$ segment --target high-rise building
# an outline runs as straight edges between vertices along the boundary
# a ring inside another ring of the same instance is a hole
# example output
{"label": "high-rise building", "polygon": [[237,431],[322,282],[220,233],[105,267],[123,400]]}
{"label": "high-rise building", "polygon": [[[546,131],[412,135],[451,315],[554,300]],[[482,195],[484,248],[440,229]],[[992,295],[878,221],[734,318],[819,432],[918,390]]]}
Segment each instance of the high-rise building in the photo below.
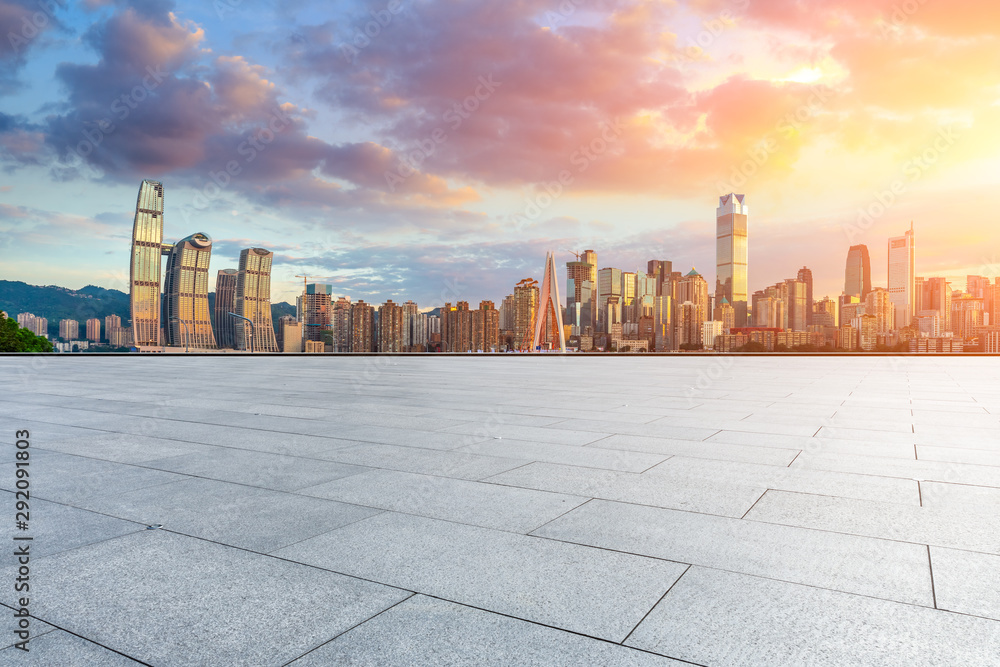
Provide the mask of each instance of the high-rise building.
{"label": "high-rise building", "polygon": [[137,199],[132,238],[132,252],[130,266],[130,300],[134,345],[139,346],[160,346],[161,284],[161,257],[164,251],[163,238],[163,221],[164,201],[163,184],[155,181],[145,180],[140,185]]}
{"label": "high-rise building", "polygon": [[984,298],[986,295],[986,291],[990,286],[990,280],[988,277],[973,275],[967,275],[967,283],[966,292],[976,298]]}
{"label": "high-rise building", "polygon": [[784,284],[784,317],[783,328],[792,331],[807,331],[807,283],[797,279],[785,279]]}
{"label": "high-rise building", "polygon": [[877,324],[875,316],[866,314],[855,318],[851,321],[851,325],[857,332],[857,348],[866,351],[870,351],[875,350],[877,343]]}
{"label": "high-rise building", "polygon": [[554,256],[554,253],[547,253],[542,285],[539,292],[538,303],[532,346],[532,350],[543,349],[558,349],[565,353],[565,342]]}
{"label": "high-rise building", "polygon": [[[426,352],[429,339],[429,333],[430,319],[427,313],[419,313],[419,312],[409,318],[409,334],[411,342],[410,349],[411,352]],[[434,320],[439,322],[439,317]]]}
{"label": "high-rise building", "polygon": [[378,352],[389,353],[397,353],[405,351],[406,343],[404,329],[404,312],[402,307],[391,300],[387,300],[378,310]]}
{"label": "high-rise building", "polygon": [[499,350],[499,312],[492,301],[482,301],[478,309],[472,312],[472,340],[474,351],[493,352]]}
{"label": "high-rise building", "polygon": [[888,291],[885,288],[877,287],[871,290],[865,299],[865,314],[875,317],[875,333],[883,335],[896,328],[895,323],[895,317],[896,309]]}
{"label": "high-rise building", "polygon": [[108,333],[108,337],[109,343],[112,348],[120,348],[129,347],[133,344],[131,334],[131,327],[119,327],[112,330]]}
{"label": "high-rise building", "polygon": [[414,320],[419,314],[418,306],[413,300],[409,300],[401,305],[403,316],[403,351],[409,352],[414,351],[423,351],[416,348],[424,342],[416,343],[414,333]]}
{"label": "high-rise building", "polygon": [[928,338],[937,338],[941,336],[942,332],[942,321],[939,311],[932,309],[927,310],[919,310],[916,319],[918,336]]}
{"label": "high-rise building", "polygon": [[271,314],[270,289],[270,275],[273,258],[273,252],[261,248],[242,249],[240,256],[235,301],[236,308],[235,313],[249,319],[253,324],[251,341],[250,337],[251,329],[243,319],[237,320],[235,328],[237,349],[250,349],[261,352],[278,352]]}
{"label": "high-rise building", "polygon": [[702,326],[702,343],[705,349],[713,349],[715,344],[716,337],[724,334],[724,325],[722,321],[713,320],[704,322]]}
{"label": "high-rise building", "polygon": [[359,299],[359,301],[350,305],[350,352],[357,353],[374,352],[376,343],[374,318],[375,310],[373,306]]}
{"label": "high-rise building", "polygon": [[91,318],[86,321],[86,326],[87,340],[96,343],[101,341],[101,320],[97,318]]}
{"label": "high-rise building", "polygon": [[221,269],[217,274],[214,311],[215,317],[214,328],[218,347],[231,349],[236,348],[235,319],[228,314],[235,311],[235,302],[237,281],[239,272],[235,269]]}
{"label": "high-rise building", "polygon": [[196,233],[181,240],[172,246],[167,257],[164,285],[164,329],[166,345],[200,349],[215,349],[216,343],[212,328],[208,304],[208,273],[213,240],[204,233]]}
{"label": "high-rise building", "polygon": [[803,267],[797,271],[797,280],[805,284],[806,298],[805,306],[806,316],[806,326],[813,324],[814,301],[813,296],[813,277],[812,272],[808,267]]}
{"label": "high-rise building", "polygon": [[915,295],[916,307],[916,312],[931,310],[938,311],[940,318],[940,326],[942,331],[951,331],[952,299],[953,290],[950,282],[944,277],[933,277],[926,279],[922,278],[917,281],[919,288]]}
{"label": "high-rise building", "polygon": [[[578,328],[577,335],[589,327],[593,330],[595,326],[594,318],[597,295],[596,275],[597,269],[595,265],[581,260],[566,263],[567,278],[567,305],[566,309],[567,323]],[[585,251],[585,255],[594,251]]]}
{"label": "high-rise building", "polygon": [[733,307],[735,312],[736,327],[742,328],[747,326],[748,303],[748,208],[745,201],[745,195],[732,193],[720,197],[717,212],[717,260],[715,299],[720,300],[724,296]]}
{"label": "high-rise building", "polygon": [[869,252],[866,245],[861,244],[850,247],[846,262],[844,294],[864,299],[871,289],[871,266]]}
{"label": "high-rise building", "polygon": [[105,325],[105,336],[109,343],[111,342],[112,333],[116,330],[122,327],[120,316],[112,314],[105,317],[104,323]]}
{"label": "high-rise building", "polygon": [[608,300],[613,297],[619,298],[619,304],[622,296],[622,270],[608,267],[598,270],[598,296],[597,300],[598,312],[598,329],[607,333],[607,323],[605,320]]}
{"label": "high-rise building", "polygon": [[[300,339],[298,342],[298,349],[286,350],[285,339],[286,324],[301,324],[298,320],[296,316],[290,315],[284,315],[278,319],[276,330],[276,343],[279,350],[283,352],[287,351],[300,352],[302,347]],[[302,330],[300,326],[296,331],[301,339]],[[294,340],[292,347],[295,347]]]}
{"label": "high-rise building", "polygon": [[[735,325],[735,311],[726,298],[723,296],[718,305],[714,308],[713,315],[713,321],[718,322],[721,326],[721,331],[717,332],[720,334],[728,334]],[[710,343],[706,342],[706,347],[711,347]]]}
{"label": "high-rise building", "polygon": [[325,342],[333,337],[332,316],[332,286],[327,284],[307,284],[301,299],[301,309],[302,319],[306,340]]}
{"label": "high-rise building", "polygon": [[985,306],[984,299],[967,294],[960,294],[957,298],[953,296],[952,300],[951,325],[951,330],[959,340],[967,340],[974,337],[978,329],[985,325]]}
{"label": "high-rise building", "polygon": [[677,299],[677,327],[679,332],[677,336],[678,344],[702,345],[702,325],[708,318],[708,283],[694,268],[678,282]]}
{"label": "high-rise building", "polygon": [[351,301],[350,297],[341,297],[332,305],[333,351],[342,353],[351,351],[351,321],[350,317],[351,307]]}
{"label": "high-rise building", "polygon": [[823,299],[815,302],[813,309],[813,321],[814,325],[833,327],[839,327],[840,323],[839,310],[839,301],[825,296]]}
{"label": "high-rise building", "polygon": [[895,308],[895,320],[897,328],[909,326],[916,311],[915,286],[915,259],[913,222],[903,236],[889,238],[888,244],[888,290]]}
{"label": "high-rise building", "polygon": [[67,319],[60,320],[59,329],[59,337],[66,341],[70,341],[79,339],[79,322],[75,320]]}
{"label": "high-rise building", "polygon": [[537,281],[526,277],[515,286],[513,304],[514,316],[512,340],[514,350],[530,350],[533,337],[536,310],[539,302],[539,289]]}

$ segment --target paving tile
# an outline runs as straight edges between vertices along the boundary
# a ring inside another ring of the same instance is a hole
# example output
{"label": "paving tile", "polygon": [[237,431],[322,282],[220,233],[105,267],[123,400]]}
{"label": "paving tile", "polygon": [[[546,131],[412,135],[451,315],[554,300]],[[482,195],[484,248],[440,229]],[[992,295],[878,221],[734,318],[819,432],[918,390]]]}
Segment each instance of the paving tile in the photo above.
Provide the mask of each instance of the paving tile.
{"label": "paving tile", "polygon": [[303,489],[299,493],[343,502],[520,533],[527,533],[588,500],[588,498],[556,493],[508,487],[472,481],[384,470],[374,471]]}
{"label": "paving tile", "polygon": [[853,455],[812,454],[804,452],[791,464],[791,468],[807,468],[812,469],[925,480],[940,482],[968,484],[985,486],[1000,487],[1000,467],[934,461],[914,460],[906,460],[895,458]]}
{"label": "paving tile", "polygon": [[799,493],[769,490],[744,517],[749,520],[887,539],[1000,554],[1000,535],[995,528],[996,516],[993,512],[926,507]]}
{"label": "paving tile", "polygon": [[374,426],[355,427],[350,433],[350,437],[358,442],[397,445],[429,449],[448,450],[453,450],[492,438],[488,425],[484,425],[467,434],[422,431]]}
{"label": "paving tile", "polygon": [[700,664],[724,667],[750,665],[864,665],[874,667],[895,667],[902,665],[989,665],[1000,655],[1000,626],[995,621],[718,570],[692,567],[631,635],[626,644]]}
{"label": "paving tile", "polygon": [[680,667],[685,664],[671,659],[438,599],[416,595],[294,662],[289,667],[325,667],[329,665],[352,665],[358,667],[407,667],[449,665],[478,665],[504,667],[511,665],[560,666],[576,666],[593,665],[629,667]]}
{"label": "paving tile", "polygon": [[30,639],[27,645],[29,651],[25,652],[13,646],[0,651],[0,665],[57,665],[61,667],[90,667],[97,665],[112,667],[134,667],[143,663],[61,630],[55,630]]}
{"label": "paving tile", "polygon": [[168,457],[145,462],[144,466],[184,474],[278,490],[292,491],[368,471],[368,468],[329,461],[230,448],[214,447],[199,453]]}
{"label": "paving tile", "polygon": [[962,511],[966,510],[975,511],[983,510],[996,512],[1000,512],[1000,488],[952,484],[926,481],[921,483],[922,503],[924,507],[947,507]]}
{"label": "paving tile", "polygon": [[486,479],[487,482],[567,494],[727,516],[742,517],[764,492],[766,487],[738,486],[706,480],[680,480],[640,474],[544,463],[532,463]]}
{"label": "paving tile", "polygon": [[[409,596],[404,591],[164,531],[145,531],[32,561],[32,577],[46,583],[32,594],[32,612],[63,629],[148,663],[158,665],[218,664],[245,665],[282,665]],[[12,589],[2,595],[8,603],[14,594]],[[13,578],[9,567],[2,572],[6,580]]]}
{"label": "paving tile", "polygon": [[88,498],[83,502],[88,509],[146,525],[161,525],[166,529],[258,552],[268,553],[287,545],[377,514],[379,510],[315,498],[206,479],[197,478],[120,494]]}
{"label": "paving tile", "polygon": [[700,458],[741,461],[786,466],[799,454],[800,449],[785,449],[774,447],[745,446],[737,444],[719,443],[712,441],[698,441],[657,438],[642,436],[616,434],[587,446],[591,448],[609,449],[642,452],[672,456],[676,455]]}
{"label": "paving tile", "polygon": [[914,604],[932,606],[933,602],[926,550],[924,546],[672,510],[599,500],[593,500],[535,531],[533,535],[575,543],[767,577]]}
{"label": "paving tile", "polygon": [[762,465],[742,462],[718,461],[675,456],[644,473],[651,476],[662,476],[667,480],[680,483],[705,482],[725,483],[730,485],[824,494],[863,499],[920,505],[919,485],[913,480],[865,474],[847,473],[796,467],[794,463],[789,467]]}
{"label": "paving tile", "polygon": [[446,451],[438,451],[418,448],[386,445],[364,445],[341,449],[317,455],[317,457],[355,465],[472,480],[481,479],[524,464],[528,461],[507,457],[480,455],[466,452]]}
{"label": "paving tile", "polygon": [[[646,424],[630,423],[624,423],[613,421],[587,420],[574,420],[572,424],[573,428],[583,431],[589,431],[594,433],[643,435],[644,436],[693,440],[703,440],[714,434],[719,429],[694,426],[670,425],[670,418],[663,418]],[[575,444],[586,444],[586,442],[580,442]]]}
{"label": "paving tile", "polygon": [[584,445],[609,435],[575,428],[579,422],[572,422],[574,430],[566,428],[553,428],[522,426],[510,424],[465,424],[445,429],[446,432],[478,436],[486,433],[490,438],[497,437],[508,439],[526,440],[536,442],[569,445]]}
{"label": "paving tile", "polygon": [[931,545],[930,550],[930,559],[932,564],[937,608],[1000,620],[1000,556],[938,547]]}
{"label": "paving tile", "polygon": [[875,440],[846,440],[840,439],[766,434],[762,433],[727,431],[722,431],[705,441],[768,447],[779,447],[816,452],[858,454],[914,459],[914,449],[911,443],[887,443]]}
{"label": "paving tile", "polygon": [[488,441],[464,447],[459,451],[483,455],[499,456],[519,459],[523,461],[538,461],[622,471],[641,472],[665,460],[668,456],[621,450],[612,450],[595,447],[586,447],[503,439]]}
{"label": "paving tile", "polygon": [[961,448],[957,447],[941,447],[922,445],[916,445],[917,457],[920,460],[962,463],[977,465],[1000,467],[1000,445],[994,450]]}
{"label": "paving tile", "polygon": [[137,464],[164,457],[210,451],[212,447],[204,444],[194,443],[103,431],[89,431],[87,436],[41,441],[34,445],[53,451],[117,462]]}
{"label": "paving tile", "polygon": [[539,623],[617,642],[621,642],[684,570],[684,565],[486,529],[396,513],[386,513],[280,550],[278,556]]}
{"label": "paving tile", "polygon": [[[29,498],[29,531],[23,532],[15,530],[12,519],[0,532],[7,544],[13,544],[12,537],[27,535],[31,536],[30,550],[33,557],[42,557],[145,529],[145,524],[140,524],[61,504],[46,501],[39,498]],[[0,498],[14,512],[15,497],[12,492],[3,492]]]}

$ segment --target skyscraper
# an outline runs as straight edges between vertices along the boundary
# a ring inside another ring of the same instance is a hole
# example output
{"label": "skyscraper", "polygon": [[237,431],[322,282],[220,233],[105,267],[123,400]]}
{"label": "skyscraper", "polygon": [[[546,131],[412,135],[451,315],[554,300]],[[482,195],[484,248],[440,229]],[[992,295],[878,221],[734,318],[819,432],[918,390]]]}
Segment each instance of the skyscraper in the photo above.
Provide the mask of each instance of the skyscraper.
{"label": "skyscraper", "polygon": [[86,321],[86,334],[87,340],[96,343],[101,341],[101,320],[97,318],[91,318]]}
{"label": "skyscraper", "polygon": [[[253,322],[252,340],[253,350],[263,352],[278,352],[271,314],[270,301],[270,274],[274,253],[262,248],[242,249],[240,256],[235,299],[236,308],[235,313],[247,318]],[[238,320],[235,326],[237,349],[250,349],[250,327],[242,320]]]}
{"label": "skyscraper", "polygon": [[351,301],[350,297],[340,297],[332,306],[333,351],[342,353],[346,352],[350,352],[351,340]]}
{"label": "skyscraper", "polygon": [[145,180],[140,185],[137,199],[132,238],[132,251],[130,267],[130,296],[133,338],[135,346],[159,346],[160,342],[161,255],[163,251],[163,219],[164,201],[163,184],[155,181]]}
{"label": "skyscraper", "polygon": [[164,284],[165,344],[171,346],[181,346],[199,349],[215,349],[216,343],[212,328],[208,304],[208,274],[212,244],[212,239],[203,233],[196,233],[175,243],[168,254]]}
{"label": "skyscraper", "polygon": [[895,307],[895,322],[896,328],[902,328],[910,325],[915,312],[915,259],[913,222],[903,236],[890,238],[888,242],[888,290],[892,301]]}
{"label": "skyscraper", "polygon": [[846,262],[844,294],[864,299],[871,290],[871,268],[869,252],[867,246],[862,244],[850,247]]}
{"label": "skyscraper", "polygon": [[375,342],[374,307],[362,300],[350,305],[350,319],[349,323],[350,333],[350,352],[357,353],[375,352]]}
{"label": "skyscraper", "polygon": [[553,253],[547,253],[545,269],[541,288],[539,292],[539,299],[534,330],[532,349],[544,348],[547,344],[550,349],[558,349],[565,353],[565,343],[560,301],[558,291],[558,284]]}
{"label": "skyscraper", "polygon": [[[568,324],[579,328],[578,333],[582,333],[588,327],[595,328],[594,316],[595,318],[594,305],[596,301],[596,266],[582,260],[566,263],[567,278],[567,313]],[[584,256],[593,251],[585,251]]]}
{"label": "skyscraper", "polygon": [[[305,285],[305,291],[301,298],[301,314],[304,327],[304,333],[306,340],[325,342],[332,334],[332,285],[315,283]],[[332,340],[330,344],[335,344]]]}
{"label": "skyscraper", "polygon": [[724,296],[734,308],[736,327],[747,327],[748,299],[748,208],[745,202],[745,195],[732,193],[720,197],[717,212],[717,262],[715,298],[718,302]]}
{"label": "skyscraper", "polygon": [[237,281],[239,272],[235,269],[222,269],[217,273],[215,305],[214,309],[215,317],[215,333],[218,347],[231,349],[236,347],[235,324],[235,319],[227,314],[235,311],[235,301]]}
{"label": "skyscraper", "polygon": [[677,339],[680,344],[698,346],[702,344],[703,323],[707,320],[709,312],[708,303],[708,282],[693,268],[679,281],[677,299]]}
{"label": "skyscraper", "polygon": [[59,337],[67,341],[76,340],[79,338],[79,321],[68,319],[62,319],[59,324]]}
{"label": "skyscraper", "polygon": [[378,321],[378,352],[389,352],[396,353],[405,351],[406,344],[405,337],[403,308],[391,300],[387,300],[378,310],[379,314]]}
{"label": "skyscraper", "polygon": [[916,295],[916,301],[917,305],[915,313],[919,314],[925,311],[934,310],[939,314],[939,325],[942,331],[952,331],[952,286],[945,277],[933,277],[928,279],[923,279],[919,281],[920,288]]}
{"label": "skyscraper", "polygon": [[622,272],[619,268],[607,268],[599,269],[597,273],[598,295],[597,300],[598,312],[597,317],[599,330],[608,332],[606,318],[608,300],[613,297],[618,297],[620,305],[622,294]]}
{"label": "skyscraper", "polygon": [[512,344],[514,350],[526,350],[531,348],[536,311],[539,301],[539,290],[537,281],[529,277],[520,281],[515,287],[513,297],[513,335]]}
{"label": "skyscraper", "polygon": [[805,283],[806,300],[805,304],[806,312],[806,319],[805,323],[807,326],[813,324],[814,301],[813,298],[813,278],[811,270],[806,267],[802,267],[797,274],[797,280],[801,282]]}

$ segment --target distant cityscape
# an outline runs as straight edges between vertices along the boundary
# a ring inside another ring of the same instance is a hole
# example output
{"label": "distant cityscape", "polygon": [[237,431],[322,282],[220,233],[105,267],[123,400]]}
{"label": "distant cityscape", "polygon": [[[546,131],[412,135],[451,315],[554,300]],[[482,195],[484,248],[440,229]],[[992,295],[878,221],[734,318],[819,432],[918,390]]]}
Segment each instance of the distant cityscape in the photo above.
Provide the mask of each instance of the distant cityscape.
{"label": "distant cityscape", "polygon": [[[88,348],[145,352],[280,352],[291,353],[611,351],[617,352],[746,351],[884,351],[921,353],[1000,352],[1000,278],[968,275],[964,291],[954,289],[948,279],[917,277],[914,226],[887,240],[888,272],[886,287],[873,286],[868,246],[852,245],[847,252],[843,293],[816,298],[811,269],[802,266],[793,277],[751,293],[748,288],[748,204],[744,194],[721,195],[716,212],[715,291],[697,270],[675,271],[671,260],[648,260],[645,272],[599,266],[596,250],[583,250],[566,263],[565,302],[561,300],[554,253],[546,256],[541,284],[531,276],[519,281],[497,307],[493,301],[447,303],[423,313],[416,302],[372,304],[333,294],[333,286],[303,279],[303,292],[296,300],[296,313],[272,322],[270,281],[274,253],[264,248],[241,249],[238,266],[217,271],[214,308],[210,310],[208,286],[212,239],[206,232],[193,233],[172,244],[164,242],[164,190],[161,182],[144,180],[139,188],[134,219],[130,271],[130,323],[116,315],[80,321],[61,319],[56,351],[69,352]],[[48,320],[25,311],[16,315],[19,326],[47,338]]]}

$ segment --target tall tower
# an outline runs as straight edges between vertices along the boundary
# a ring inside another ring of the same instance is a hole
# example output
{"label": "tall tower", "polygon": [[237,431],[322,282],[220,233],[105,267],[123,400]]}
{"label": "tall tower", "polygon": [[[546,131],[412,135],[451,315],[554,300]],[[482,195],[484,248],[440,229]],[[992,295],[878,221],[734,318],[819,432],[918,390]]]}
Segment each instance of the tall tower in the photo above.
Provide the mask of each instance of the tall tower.
{"label": "tall tower", "polygon": [[724,296],[734,308],[735,327],[747,327],[748,299],[748,208],[745,202],[745,195],[732,193],[720,197],[717,212],[717,262],[715,300],[720,301]]}
{"label": "tall tower", "polygon": [[134,220],[130,272],[130,296],[133,338],[135,346],[160,346],[160,335],[161,255],[163,251],[163,224],[164,196],[162,183],[144,179],[139,188]]}
{"label": "tall tower", "polygon": [[172,247],[167,259],[164,289],[165,319],[164,325],[166,345],[205,349],[215,349],[216,343],[212,328],[208,304],[208,275],[212,244],[211,238],[203,233],[196,233],[181,240]]}
{"label": "tall tower", "polygon": [[[236,308],[233,312],[249,319],[253,322],[253,350],[263,352],[278,352],[271,314],[270,303],[270,273],[274,253],[262,248],[242,249],[240,256],[235,301]],[[249,328],[243,320],[238,320],[235,326],[237,349],[249,349]]]}
{"label": "tall tower", "polygon": [[315,283],[305,285],[305,291],[301,297],[302,313],[302,319],[304,326],[304,336],[306,340],[326,342],[324,336],[333,332],[332,301],[332,285]]}
{"label": "tall tower", "polygon": [[583,334],[587,327],[595,329],[595,312],[594,305],[596,301],[596,265],[582,260],[589,253],[594,256],[596,262],[596,254],[589,250],[584,252],[579,261],[567,262],[566,266],[567,278],[567,317],[571,325],[579,328],[579,333]]}
{"label": "tall tower", "polygon": [[869,252],[867,246],[862,244],[850,247],[846,263],[844,294],[864,299],[871,290],[871,268]]}
{"label": "tall tower", "polygon": [[813,289],[813,277],[812,272],[808,267],[803,267],[797,271],[797,280],[801,282],[805,283],[806,296],[805,301],[805,326],[813,324],[813,310],[814,306]]}
{"label": "tall tower", "polygon": [[217,343],[220,348],[235,348],[236,344],[235,331],[235,320],[227,314],[235,311],[235,298],[238,273],[237,269],[222,269],[217,273],[215,307],[215,331]]}
{"label": "tall tower", "polygon": [[536,349],[548,342],[554,350],[557,340],[560,352],[565,352],[565,343],[560,301],[558,291],[558,285],[554,257],[554,253],[547,253],[545,269],[536,312],[535,328],[532,349]]}
{"label": "tall tower", "polygon": [[895,322],[896,328],[902,328],[910,325],[915,314],[915,259],[913,222],[903,236],[890,238],[888,242],[888,290],[892,301],[895,306]]}

